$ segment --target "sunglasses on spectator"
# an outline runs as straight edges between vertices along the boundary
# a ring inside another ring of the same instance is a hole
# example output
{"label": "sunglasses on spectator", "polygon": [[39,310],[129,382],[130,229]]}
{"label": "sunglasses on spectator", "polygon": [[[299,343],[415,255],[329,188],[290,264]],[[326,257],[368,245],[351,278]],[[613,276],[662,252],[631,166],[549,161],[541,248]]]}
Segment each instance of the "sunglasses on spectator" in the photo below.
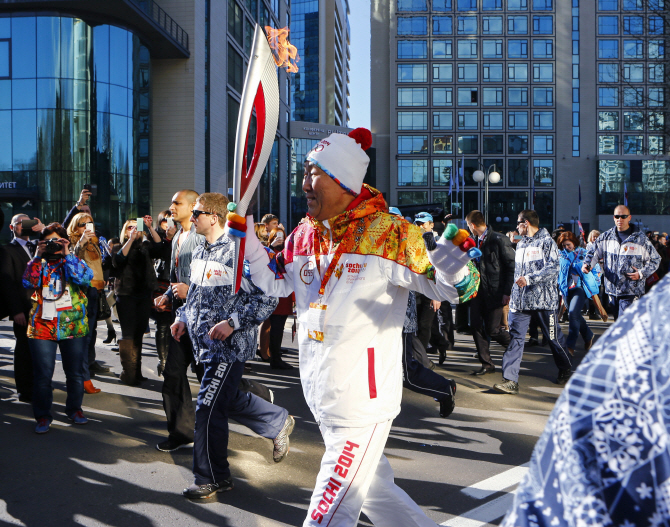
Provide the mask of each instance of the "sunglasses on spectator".
{"label": "sunglasses on spectator", "polygon": [[527,222],[527,220],[518,220],[517,223],[517,225],[523,224]]}
{"label": "sunglasses on spectator", "polygon": [[86,226],[86,222],[82,222],[84,223],[78,223],[77,226],[80,227],[84,227]]}
{"label": "sunglasses on spectator", "polygon": [[629,217],[629,215],[614,215],[614,218],[617,219],[625,219]]}
{"label": "sunglasses on spectator", "polygon": [[214,213],[213,212],[209,212],[202,210],[194,210],[193,209],[192,214],[195,219],[198,219],[200,215],[204,214],[207,215],[214,215]]}

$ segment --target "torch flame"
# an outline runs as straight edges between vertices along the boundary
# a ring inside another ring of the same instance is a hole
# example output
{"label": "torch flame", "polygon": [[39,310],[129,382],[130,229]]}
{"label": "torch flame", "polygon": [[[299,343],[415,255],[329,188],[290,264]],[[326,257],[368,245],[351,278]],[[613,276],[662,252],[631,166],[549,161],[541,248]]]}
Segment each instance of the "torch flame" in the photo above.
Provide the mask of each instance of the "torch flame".
{"label": "torch flame", "polygon": [[299,59],[297,48],[288,41],[288,35],[290,30],[287,27],[279,29],[275,29],[269,26],[265,27],[269,44],[274,53],[274,60],[278,67],[285,67],[288,73],[297,73],[299,70],[297,63]]}

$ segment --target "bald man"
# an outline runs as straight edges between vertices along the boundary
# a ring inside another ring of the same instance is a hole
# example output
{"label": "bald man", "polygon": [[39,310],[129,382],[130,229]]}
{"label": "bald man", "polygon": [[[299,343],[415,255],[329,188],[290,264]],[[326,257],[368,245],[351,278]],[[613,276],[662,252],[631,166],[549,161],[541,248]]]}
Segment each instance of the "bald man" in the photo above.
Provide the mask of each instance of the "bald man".
{"label": "bald man", "polygon": [[582,271],[587,272],[602,259],[605,282],[605,290],[608,295],[613,306],[615,319],[619,317],[633,302],[641,297],[645,291],[645,279],[656,271],[660,264],[661,257],[649,240],[640,230],[630,223],[631,217],[630,209],[624,205],[617,205],[613,213],[615,226],[602,234],[591,244],[584,261]]}

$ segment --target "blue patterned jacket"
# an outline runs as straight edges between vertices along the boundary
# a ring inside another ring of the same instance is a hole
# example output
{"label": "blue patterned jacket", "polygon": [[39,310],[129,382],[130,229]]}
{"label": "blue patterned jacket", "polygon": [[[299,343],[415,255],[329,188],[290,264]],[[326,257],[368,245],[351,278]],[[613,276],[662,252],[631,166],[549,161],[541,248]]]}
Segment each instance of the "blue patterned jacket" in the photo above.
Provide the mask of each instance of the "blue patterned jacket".
{"label": "blue patterned jacket", "polygon": [[571,252],[564,250],[559,251],[560,259],[560,268],[558,282],[559,291],[564,298],[564,302],[567,302],[569,283],[571,274],[575,274],[580,277],[580,282],[577,287],[582,288],[586,294],[588,299],[599,293],[599,281],[597,277],[597,271],[595,267],[588,273],[582,273],[582,267],[586,253],[585,249],[579,246]]}
{"label": "blue patterned jacket", "polygon": [[[197,362],[232,362],[249,360],[255,356],[258,326],[272,314],[278,302],[277,298],[267,296],[250,281],[246,268],[240,290],[236,296],[232,294],[234,244],[225,233],[215,243],[199,245],[193,249],[190,276],[190,285],[185,303],[177,311],[177,319],[187,324]],[[224,341],[210,339],[208,333],[214,325],[231,318],[235,321],[235,331]]]}
{"label": "blue patterned jacket", "polygon": [[597,342],[583,360],[559,397],[532,455],[529,471],[517,490],[513,505],[502,523],[502,527],[599,526],[668,526],[670,515],[670,415],[667,408],[670,397],[670,275],[657,284],[647,296],[631,305],[622,316]]}
{"label": "blue patterned jacket", "polygon": [[[558,306],[558,299],[557,280],[559,272],[559,257],[558,248],[546,229],[542,228],[532,237],[524,236],[517,245],[515,257],[515,274],[510,303],[510,309],[519,311],[532,310],[556,310]],[[515,282],[522,276],[526,277],[527,285],[521,289]]]}
{"label": "blue patterned jacket", "polygon": [[[643,232],[636,230],[621,244],[617,235],[616,227],[613,228],[603,233],[593,242],[586,255],[585,262],[593,265],[602,259],[606,294],[613,296],[642,296],[645,291],[645,279],[654,273],[661,263],[661,257]],[[637,268],[641,276],[637,281],[630,280],[625,273],[633,273]]]}

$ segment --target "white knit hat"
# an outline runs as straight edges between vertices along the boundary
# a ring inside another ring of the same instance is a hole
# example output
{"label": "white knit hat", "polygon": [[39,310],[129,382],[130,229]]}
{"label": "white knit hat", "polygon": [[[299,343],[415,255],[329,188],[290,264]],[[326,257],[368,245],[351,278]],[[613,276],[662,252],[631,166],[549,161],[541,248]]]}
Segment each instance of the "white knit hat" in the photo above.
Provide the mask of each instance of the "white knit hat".
{"label": "white knit hat", "polygon": [[357,128],[348,135],[335,133],[320,141],[307,155],[306,159],[320,168],[344,189],[356,197],[361,191],[362,185],[370,160],[365,151],[372,145],[372,137],[370,131],[364,128]]}

